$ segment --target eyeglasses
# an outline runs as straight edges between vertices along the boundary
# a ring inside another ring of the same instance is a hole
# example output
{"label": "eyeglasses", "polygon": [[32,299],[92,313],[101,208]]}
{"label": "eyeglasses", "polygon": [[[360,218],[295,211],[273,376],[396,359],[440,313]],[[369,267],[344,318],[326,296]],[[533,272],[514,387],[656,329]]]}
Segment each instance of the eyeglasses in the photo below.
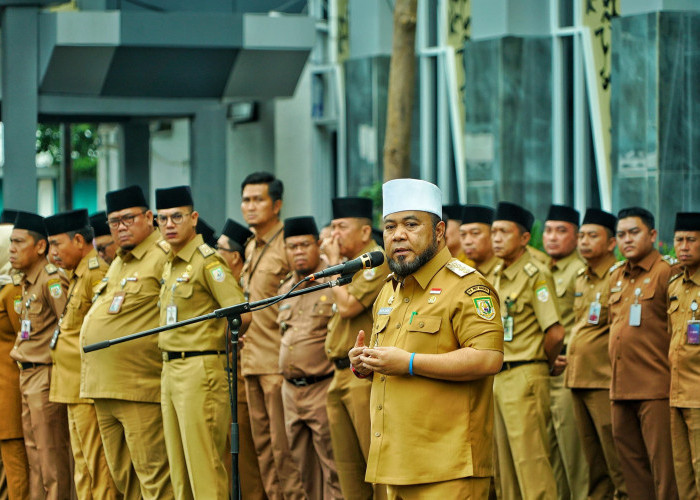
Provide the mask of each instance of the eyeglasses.
{"label": "eyeglasses", "polygon": [[133,225],[136,218],[141,215],[145,214],[145,210],[137,214],[131,214],[125,215],[119,218],[111,218],[107,220],[109,227],[113,229],[117,229],[121,223],[126,227],[129,227]]}
{"label": "eyeglasses", "polygon": [[97,252],[100,253],[104,253],[106,250],[108,248],[114,244],[114,241],[109,241],[111,242],[104,244],[106,245],[96,245],[95,247]]}
{"label": "eyeglasses", "polygon": [[218,245],[216,245],[216,249],[220,251],[229,252],[235,252],[236,250],[230,248],[222,247]]}
{"label": "eyeglasses", "polygon": [[315,244],[311,242],[301,242],[303,243],[293,244],[289,244],[285,245],[288,250],[293,251],[297,250],[298,249],[306,250],[310,248],[310,247]]}
{"label": "eyeglasses", "polygon": [[172,220],[173,224],[178,225],[184,221],[184,217],[191,215],[191,211],[190,213],[175,213],[169,216],[167,215],[157,215],[156,219],[159,225],[167,225],[168,219]]}

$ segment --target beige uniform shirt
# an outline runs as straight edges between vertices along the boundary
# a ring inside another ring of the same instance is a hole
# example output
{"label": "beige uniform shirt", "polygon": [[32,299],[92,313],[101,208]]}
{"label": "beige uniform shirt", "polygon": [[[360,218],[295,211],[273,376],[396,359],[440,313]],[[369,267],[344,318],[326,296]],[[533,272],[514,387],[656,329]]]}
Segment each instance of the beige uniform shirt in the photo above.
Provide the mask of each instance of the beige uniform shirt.
{"label": "beige uniform shirt", "polygon": [[495,281],[495,271],[498,265],[502,263],[501,259],[500,259],[493,254],[489,259],[480,266],[477,266],[477,270],[486,278],[489,283],[493,284]]}
{"label": "beige uniform shirt", "polygon": [[[242,287],[250,302],[266,299],[275,296],[281,281],[289,273],[289,267],[284,246],[283,224],[279,221],[267,234],[250,239],[245,250],[246,258],[241,277]],[[279,374],[279,361],[280,339],[279,328],[276,321],[279,310],[279,304],[252,313],[251,322],[245,334],[244,347],[241,351],[241,362],[243,375]]]}
{"label": "beige uniform shirt", "polygon": [[[373,374],[371,395],[371,439],[366,478],[370,482],[400,485],[438,482],[473,476],[482,477],[492,476],[493,376],[466,382],[451,382],[418,376],[388,376]],[[437,255],[402,283],[390,275],[374,306],[374,320],[369,346],[395,346],[409,352],[436,354],[446,353],[467,347],[482,350],[503,351],[503,333],[497,296],[490,284],[472,268],[451,257],[444,247]]]}
{"label": "beige uniform shirt", "polygon": [[581,259],[576,250],[569,255],[561,259],[554,263],[551,260],[549,265],[555,287],[556,299],[556,303],[560,318],[560,322],[565,329],[565,334],[564,345],[567,346],[570,341],[572,327],[574,323],[574,304],[576,281],[579,272],[585,267],[585,263]]}
{"label": "beige uniform shirt", "polygon": [[495,287],[500,297],[500,310],[504,318],[513,317],[513,340],[504,342],[504,361],[548,361],[544,346],[544,334],[549,327],[560,321],[552,292],[555,290],[550,272],[544,264],[532,257],[526,250],[514,263],[504,269],[500,265],[495,274]]}
{"label": "beige uniform shirt", "polygon": [[57,325],[58,319],[63,311],[66,303],[66,290],[67,282],[66,278],[53,264],[49,264],[42,257],[18,280],[22,287],[22,297],[18,313],[20,321],[29,321],[30,328],[28,335],[22,332],[21,326],[14,347],[11,353],[12,358],[19,361],[48,364],[52,363],[49,346],[50,342]]}
{"label": "beige uniform shirt", "polygon": [[54,363],[50,392],[50,400],[59,403],[76,403],[89,401],[80,397],[81,350],[79,340],[80,332],[84,318],[92,304],[93,288],[99,284],[106,273],[108,268],[107,264],[98,257],[96,250],[92,249],[79,263],[77,267],[72,273],[67,294],[68,300],[65,310],[59,320],[60,335],[57,340],[55,349],[51,351]]}
{"label": "beige uniform shirt", "polygon": [[[81,346],[136,333],[159,326],[160,311],[158,305],[163,270],[170,248],[166,242],[160,240],[160,232],[156,230],[131,251],[119,250],[106,275],[94,290],[97,295],[92,306],[85,317],[80,336]],[[81,398],[105,398],[154,403],[160,401],[160,377],[162,365],[162,357],[157,345],[158,340],[156,334],[88,353],[81,352],[82,367],[81,374]]]}
{"label": "beige uniform shirt", "polygon": [[[325,375],[333,371],[333,366],[325,354],[324,346],[326,338],[328,323],[333,313],[334,295],[330,288],[329,288],[287,299],[280,306],[278,320],[282,337],[279,359],[279,367],[285,378],[294,378]],[[289,291],[300,279],[294,273],[291,278],[281,285],[278,293],[283,294]],[[303,284],[295,290],[300,290],[325,282],[328,278],[313,282]],[[320,272],[325,266],[320,265],[314,272]]]}
{"label": "beige uniform shirt", "polygon": [[[233,277],[224,259],[204,242],[201,235],[198,235],[176,254],[170,253],[163,272],[163,283],[160,300],[160,324],[163,325],[211,313],[216,309],[227,307],[243,302],[243,293]],[[227,320],[223,318],[195,323],[159,333],[158,344],[163,351],[225,351]]]}
{"label": "beige uniform shirt", "polygon": [[[352,318],[341,318],[337,312],[333,315],[328,325],[328,333],[325,344],[326,354],[330,360],[341,358],[346,358],[350,349],[354,346],[359,330],[370,331],[373,324],[371,307],[384,284],[384,278],[390,273],[386,260],[382,265],[377,267],[358,271],[353,277],[352,282],[346,286],[347,292],[366,308],[359,314]],[[364,253],[383,250],[371,240],[354,258],[358,257]]]}
{"label": "beige uniform shirt", "polygon": [[[667,322],[667,289],[672,270],[671,265],[661,257],[658,251],[654,250],[634,267],[627,260],[611,269],[610,284],[609,315],[611,323],[610,330],[609,354],[612,365],[611,399],[617,400],[664,399],[669,397],[670,377],[668,357],[670,341]],[[641,322],[639,327],[629,325],[631,305],[635,303],[635,289],[641,290],[638,301],[641,305]]]}
{"label": "beige uniform shirt", "polygon": [[[585,389],[609,389],[611,377],[611,365],[608,353],[609,330],[608,313],[609,287],[609,271],[616,261],[615,256],[611,254],[594,268],[587,266],[579,272],[576,282],[574,306],[574,322],[567,353],[567,367],[565,371],[565,383],[567,387]],[[600,305],[600,312],[597,318],[591,316],[591,305],[597,301]]]}
{"label": "beige uniform shirt", "polygon": [[[671,373],[670,396],[670,405],[674,407],[689,408],[700,408],[700,345],[689,343],[688,332],[688,321],[693,319],[693,312],[691,306],[693,300],[700,307],[700,271],[696,271],[691,277],[685,269],[682,273],[675,275],[669,285],[668,292],[668,302],[669,329],[671,336],[669,351],[669,357]],[[700,320],[700,308],[695,313],[695,320]]]}

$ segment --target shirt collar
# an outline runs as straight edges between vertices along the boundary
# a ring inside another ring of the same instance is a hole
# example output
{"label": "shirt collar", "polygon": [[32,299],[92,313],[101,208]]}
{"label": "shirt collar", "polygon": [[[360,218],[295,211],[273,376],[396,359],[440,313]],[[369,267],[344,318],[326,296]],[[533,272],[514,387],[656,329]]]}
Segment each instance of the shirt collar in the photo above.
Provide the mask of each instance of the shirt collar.
{"label": "shirt collar", "polygon": [[259,245],[269,244],[272,240],[273,237],[277,234],[280,229],[282,229],[283,225],[282,221],[277,221],[277,223],[266,233],[258,238],[256,235],[256,243]]}
{"label": "shirt collar", "polygon": [[700,285],[700,267],[699,267],[692,276],[689,276],[687,268],[683,270],[683,278],[684,282],[687,281],[691,281],[697,285]]}
{"label": "shirt collar", "polygon": [[609,254],[595,267],[587,266],[586,270],[587,274],[596,276],[599,278],[603,278],[610,268],[615,264],[616,260],[615,256],[613,254]]}
{"label": "shirt collar", "polygon": [[[446,246],[436,254],[432,259],[422,266],[414,273],[408,276],[406,279],[412,277],[422,289],[426,288],[432,279],[452,258],[450,253]],[[393,273],[388,276],[395,281],[399,281]]]}
{"label": "shirt collar", "polygon": [[524,267],[526,263],[531,261],[533,258],[529,251],[526,249],[523,253],[514,263],[510,265],[501,272],[504,274],[508,280],[512,281],[517,275]]}
{"label": "shirt collar", "polygon": [[91,248],[91,250],[81,259],[73,273],[75,276],[80,277],[85,273],[89,266],[89,260],[92,258],[97,258],[98,256],[97,252],[95,248]]}
{"label": "shirt collar", "polygon": [[116,253],[123,259],[128,255],[139,260],[143,258],[143,257],[152,246],[160,239],[161,235],[159,230],[155,229],[151,234],[134,248],[129,251],[125,251],[120,248]]}
{"label": "shirt collar", "polygon": [[36,261],[30,269],[25,272],[24,278],[27,282],[31,284],[35,283],[42,269],[47,263],[46,259],[43,256]]}
{"label": "shirt collar", "polygon": [[580,260],[578,254],[577,250],[575,250],[565,257],[559,259],[555,262],[550,258],[550,269],[565,269],[571,262],[575,261]]}
{"label": "shirt collar", "polygon": [[633,268],[639,267],[648,272],[656,261],[660,258],[660,253],[656,249],[652,249],[652,251],[640,261],[640,262],[633,266],[631,262],[627,261],[625,265],[625,270],[627,273],[631,272]]}
{"label": "shirt collar", "polygon": [[499,262],[499,258],[492,254],[490,258],[481,266],[477,268],[481,273],[482,268],[483,270],[482,274],[486,274],[490,272]]}
{"label": "shirt collar", "polygon": [[176,254],[171,256],[171,260],[178,259],[189,263],[198,247],[204,243],[203,238],[201,234],[198,234],[190,241]]}

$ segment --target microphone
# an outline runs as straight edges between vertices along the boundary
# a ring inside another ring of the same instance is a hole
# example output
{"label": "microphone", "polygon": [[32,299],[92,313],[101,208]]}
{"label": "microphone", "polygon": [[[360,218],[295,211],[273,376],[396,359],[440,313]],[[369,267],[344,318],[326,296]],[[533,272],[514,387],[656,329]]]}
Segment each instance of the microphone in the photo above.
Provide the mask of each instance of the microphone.
{"label": "microphone", "polygon": [[366,253],[357,258],[344,263],[329,267],[322,271],[307,276],[307,280],[312,281],[317,280],[317,279],[338,274],[344,275],[354,273],[362,269],[374,268],[380,265],[384,262],[384,254],[380,251],[375,251]]}

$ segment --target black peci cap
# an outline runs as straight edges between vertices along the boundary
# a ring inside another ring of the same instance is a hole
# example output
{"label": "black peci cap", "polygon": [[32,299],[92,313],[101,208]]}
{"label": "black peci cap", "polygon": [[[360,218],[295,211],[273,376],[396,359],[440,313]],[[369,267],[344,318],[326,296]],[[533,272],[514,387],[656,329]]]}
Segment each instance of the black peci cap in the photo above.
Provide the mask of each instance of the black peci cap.
{"label": "black peci cap", "polygon": [[4,209],[1,216],[0,217],[0,223],[3,224],[13,224],[15,220],[17,215],[17,211],[16,210],[8,209]]}
{"label": "black peci cap", "polygon": [[212,247],[216,247],[217,243],[217,238],[215,234],[215,229],[210,225],[200,216],[197,221],[196,227],[195,229],[197,234],[201,234],[205,243]]}
{"label": "black peci cap", "polygon": [[373,216],[373,207],[372,200],[368,198],[358,197],[346,197],[344,198],[336,198],[332,199],[332,207],[333,219],[348,218],[366,218],[371,220]]}
{"label": "black peci cap", "polygon": [[578,211],[573,208],[568,206],[554,204],[550,206],[546,220],[547,221],[563,221],[568,222],[577,226],[579,225],[580,215]]}
{"label": "black peci cap", "polygon": [[17,215],[14,222],[14,229],[22,229],[32,231],[40,234],[46,237],[47,233],[44,218],[37,214],[21,211],[17,211]]}
{"label": "black peci cap", "polygon": [[442,209],[443,213],[443,217],[442,217],[444,221],[450,220],[454,220],[461,221],[462,217],[462,211],[463,207],[458,204],[452,204],[448,205],[443,205]]}
{"label": "black peci cap", "polygon": [[110,235],[111,234],[109,226],[107,222],[107,217],[106,212],[100,211],[90,216],[89,219],[91,227],[93,228],[95,237]]}
{"label": "black peci cap", "polygon": [[176,186],[176,187],[160,189],[156,189],[155,193],[156,201],[156,209],[159,210],[185,206],[193,206],[194,204],[189,186]]}
{"label": "black peci cap", "polygon": [[106,210],[107,214],[134,207],[144,207],[148,208],[148,204],[140,187],[136,185],[133,185],[126,188],[109,192],[106,195]]}
{"label": "black peci cap", "polygon": [[581,225],[592,224],[600,225],[607,228],[614,234],[616,231],[617,221],[617,217],[612,214],[596,208],[588,208],[586,211]]}
{"label": "black peci cap", "polygon": [[90,227],[88,212],[85,208],[76,210],[64,212],[51,216],[45,218],[45,224],[48,236],[56,235],[83,229]]}
{"label": "black peci cap", "polygon": [[500,202],[497,208],[494,216],[494,220],[502,220],[514,222],[521,225],[529,232],[531,231],[534,220],[534,215],[528,210],[516,204],[508,202]]}
{"label": "black peci cap", "polygon": [[253,233],[247,228],[231,219],[227,219],[223,228],[222,233],[224,235],[242,247],[243,247],[248,239],[253,236]]}
{"label": "black peci cap", "polygon": [[481,223],[489,225],[493,223],[495,211],[491,207],[480,205],[467,205],[463,207],[461,216],[462,224],[475,223]]}
{"label": "black peci cap", "polygon": [[317,238],[319,233],[314,218],[310,216],[305,216],[301,217],[285,218],[284,225],[284,238],[303,235],[312,235]]}
{"label": "black peci cap", "polygon": [[676,215],[674,231],[700,231],[700,213],[696,212],[678,212]]}

